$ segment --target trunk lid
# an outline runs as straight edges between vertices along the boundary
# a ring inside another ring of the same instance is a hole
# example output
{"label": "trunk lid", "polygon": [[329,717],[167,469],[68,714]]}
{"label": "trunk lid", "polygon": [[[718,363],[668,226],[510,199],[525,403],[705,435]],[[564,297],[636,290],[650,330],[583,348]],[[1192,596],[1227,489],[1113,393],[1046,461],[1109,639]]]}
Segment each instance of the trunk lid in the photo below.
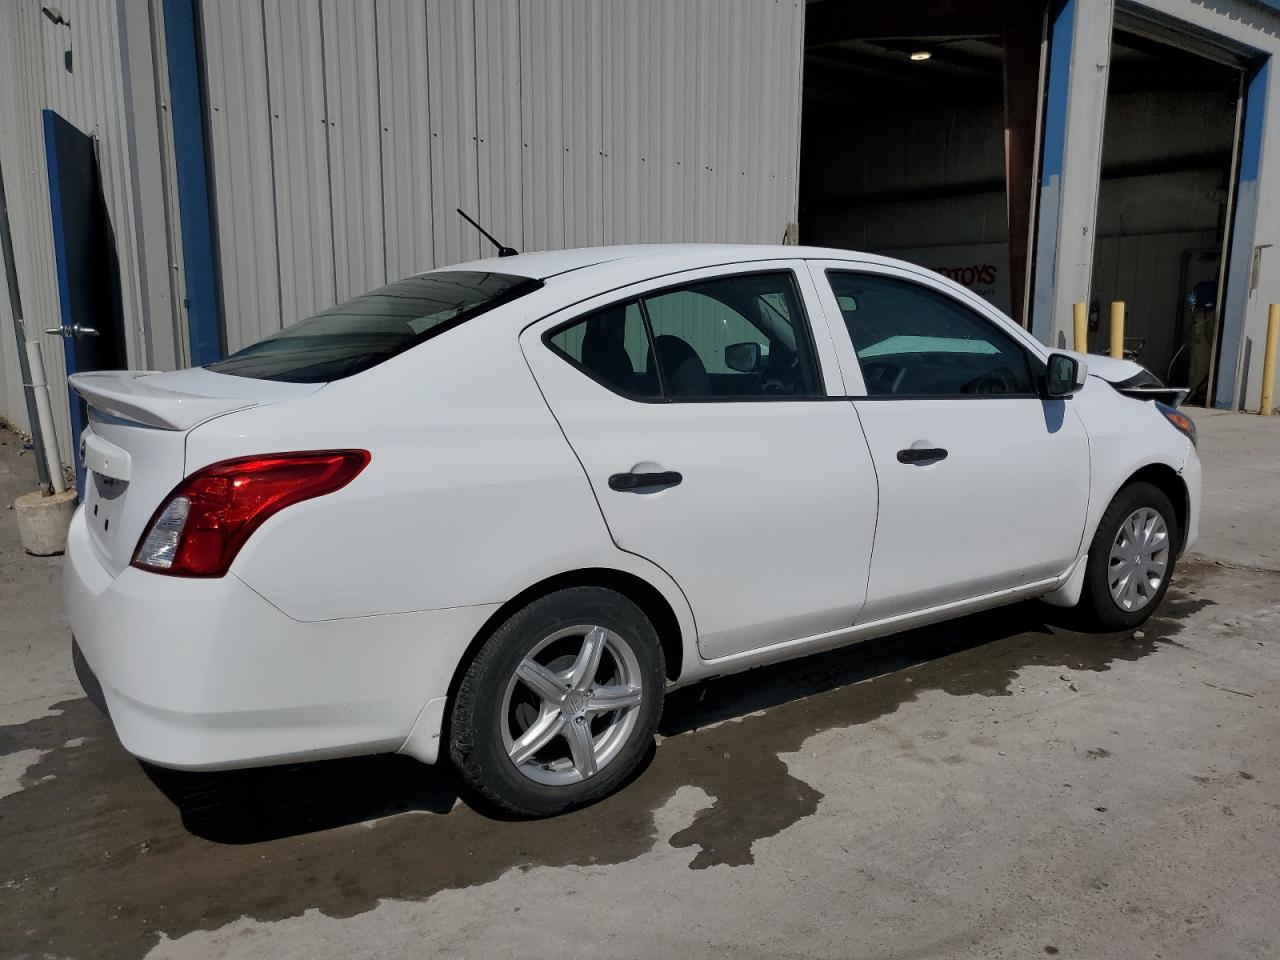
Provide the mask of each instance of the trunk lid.
{"label": "trunk lid", "polygon": [[199,368],[168,373],[141,371],[105,371],[77,374],[69,378],[70,386],[88,403],[87,425],[79,439],[78,450],[86,469],[84,497],[85,517],[96,552],[114,576],[127,567],[147,524],[162,501],[185,476],[186,437],[192,429],[213,418],[252,407],[307,396],[322,388],[324,384],[294,384],[227,376]]}

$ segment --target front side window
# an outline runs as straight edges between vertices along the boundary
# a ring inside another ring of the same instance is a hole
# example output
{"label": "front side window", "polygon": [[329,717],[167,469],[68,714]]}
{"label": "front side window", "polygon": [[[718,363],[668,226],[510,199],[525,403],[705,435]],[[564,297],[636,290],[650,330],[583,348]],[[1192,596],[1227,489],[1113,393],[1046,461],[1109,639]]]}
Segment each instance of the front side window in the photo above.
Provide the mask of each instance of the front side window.
{"label": "front side window", "polygon": [[798,290],[789,270],[716,278],[664,289],[596,312],[552,332],[547,340],[555,349],[603,385],[625,395],[676,400],[726,400],[817,396],[821,387]]}
{"label": "front side window", "polygon": [[442,332],[543,286],[539,280],[511,275],[474,271],[444,271],[406,278],[323,311],[208,366],[209,370],[228,375],[285,382],[316,383],[340,379],[364,371]]}
{"label": "front side window", "polygon": [[868,395],[901,397],[1034,395],[1035,390],[1026,351],[991,322],[945,293],[910,281],[876,274],[832,270],[826,271],[862,370]]}

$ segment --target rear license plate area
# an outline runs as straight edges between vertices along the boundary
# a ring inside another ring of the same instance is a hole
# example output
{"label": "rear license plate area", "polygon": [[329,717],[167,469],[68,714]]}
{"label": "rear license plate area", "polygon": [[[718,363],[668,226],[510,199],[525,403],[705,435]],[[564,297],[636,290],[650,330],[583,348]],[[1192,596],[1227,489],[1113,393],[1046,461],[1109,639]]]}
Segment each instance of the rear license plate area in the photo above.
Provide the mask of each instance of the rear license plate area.
{"label": "rear license plate area", "polygon": [[85,505],[87,523],[95,539],[104,546],[111,543],[119,528],[128,482],[101,475],[88,471],[86,475],[87,495]]}

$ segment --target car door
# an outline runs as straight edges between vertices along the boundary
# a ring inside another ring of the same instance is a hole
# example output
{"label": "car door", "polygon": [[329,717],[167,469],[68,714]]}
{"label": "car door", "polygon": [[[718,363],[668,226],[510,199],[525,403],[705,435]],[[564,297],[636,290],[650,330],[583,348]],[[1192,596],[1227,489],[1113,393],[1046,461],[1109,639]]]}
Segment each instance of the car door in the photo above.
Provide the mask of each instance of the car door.
{"label": "car door", "polygon": [[1089,487],[1089,439],[1069,400],[1043,400],[1038,386],[1043,364],[1035,348],[991,308],[927,273],[881,265],[832,262],[810,264],[828,311],[846,376],[880,479],[880,506],[863,623],[1045,582],[1064,573],[1076,558],[1082,538]]}
{"label": "car door", "polygon": [[[845,403],[832,341],[803,262],[773,261],[702,270],[656,279],[588,301],[525,329],[521,346],[549,405],[582,464],[613,539],[619,548],[643,556],[665,569],[686,593],[697,623],[699,651],[708,660],[847,627],[863,607],[878,493],[870,455],[853,409]],[[818,310],[820,336],[815,337],[807,318]]]}

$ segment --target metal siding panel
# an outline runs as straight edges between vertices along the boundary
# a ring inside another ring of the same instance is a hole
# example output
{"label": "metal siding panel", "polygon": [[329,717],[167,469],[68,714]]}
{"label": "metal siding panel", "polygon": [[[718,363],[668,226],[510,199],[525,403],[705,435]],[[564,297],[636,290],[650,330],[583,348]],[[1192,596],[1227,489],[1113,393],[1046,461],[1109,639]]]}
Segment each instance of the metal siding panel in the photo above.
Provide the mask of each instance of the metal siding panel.
{"label": "metal siding panel", "polygon": [[321,5],[324,42],[323,68],[328,115],[330,182],[332,193],[334,253],[336,278],[335,294],[339,302],[386,283],[386,272],[376,29],[376,7],[326,0]]}
{"label": "metal siding panel", "polygon": [[[328,155],[320,13],[318,5],[266,0],[263,13],[272,174],[280,295],[279,322],[285,326],[335,303],[335,274]],[[273,330],[263,324],[259,332],[264,336]]]}
{"label": "metal siding panel", "polygon": [[548,48],[548,36],[559,36],[559,4],[524,1],[520,4],[522,131],[524,222],[524,250],[562,249],[566,241],[564,204],[556,202],[562,193],[563,150],[559,135],[562,103],[558,51]]}
{"label": "metal siding panel", "polygon": [[523,250],[523,196],[520,159],[522,152],[521,129],[520,18],[506,14],[511,9],[506,0],[475,0],[476,101],[479,198],[477,218],[502,242]]}
{"label": "metal siding panel", "polygon": [[387,274],[394,279],[436,266],[433,230],[434,215],[431,169],[432,134],[428,88],[428,40],[426,8],[422,0],[386,0],[378,6],[379,93],[382,122],[382,158]]}
{"label": "metal siding panel", "polygon": [[[325,0],[202,3],[211,170],[227,341],[232,350],[384,279],[489,253],[488,245],[452,213],[457,205],[472,211],[503,240],[527,251],[587,243],[698,240],[776,240],[795,213],[803,7],[799,0],[749,0],[728,17],[718,3],[532,0],[380,0],[373,6]],[[10,195],[26,313],[40,326],[58,312],[38,112],[48,105],[100,138],[104,189],[117,231],[125,308],[135,327],[130,356],[145,354],[147,331],[135,227],[137,178],[129,152],[117,6],[85,0],[67,0],[72,29],[55,28],[42,18],[36,0],[0,6],[4,55],[0,116],[15,134],[0,141]],[[0,332],[3,413],[19,423],[26,421],[10,333]],[[60,342],[44,340],[59,417],[67,416]],[[172,183],[165,182],[165,203],[172,209]]]}
{"label": "metal siding panel", "polygon": [[236,0],[232,2],[201,5],[206,49],[208,116],[208,145],[213,191],[225,335],[228,350],[233,352],[282,326],[271,155],[271,133],[262,7],[254,0]]}
{"label": "metal siding panel", "polygon": [[601,180],[600,185],[602,213],[601,228],[603,243],[612,243],[620,231],[619,226],[625,208],[626,198],[620,194],[617,159],[620,143],[620,121],[623,108],[625,62],[621,55],[620,32],[623,28],[623,21],[616,3],[603,3],[601,9],[600,35],[601,39]]}
{"label": "metal siding panel", "polygon": [[427,6],[428,74],[428,95],[431,123],[431,171],[434,244],[437,264],[455,263],[492,253],[478,233],[453,212],[460,207],[474,217],[479,206],[479,195],[476,147],[477,139],[475,65],[474,9],[470,0],[444,0]]}

